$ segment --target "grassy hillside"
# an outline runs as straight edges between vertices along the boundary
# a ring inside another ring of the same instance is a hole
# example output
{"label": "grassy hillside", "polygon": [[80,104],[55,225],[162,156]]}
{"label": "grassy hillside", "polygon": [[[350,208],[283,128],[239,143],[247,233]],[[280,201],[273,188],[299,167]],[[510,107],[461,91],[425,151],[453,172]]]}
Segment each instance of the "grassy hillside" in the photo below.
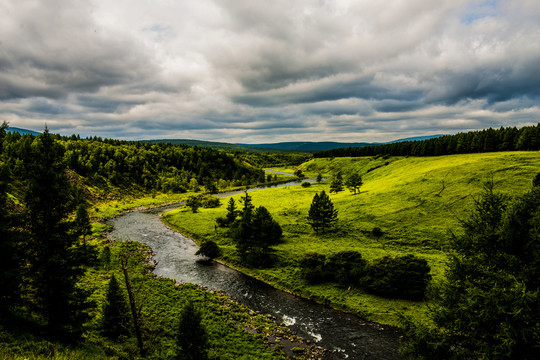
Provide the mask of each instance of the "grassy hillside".
{"label": "grassy hillside", "polygon": [[[524,193],[531,187],[532,178],[540,171],[540,152],[506,152],[500,153],[457,155],[441,157],[403,158],[398,157],[315,159],[299,166],[304,173],[333,177],[340,170],[345,178],[353,171],[360,173],[364,181],[360,194],[354,195],[346,190],[338,194],[332,194],[331,198],[340,215],[336,232],[317,236],[307,223],[306,216],[314,194],[324,190],[329,193],[329,184],[315,184],[309,188],[295,187],[262,190],[252,193],[254,206],[266,206],[284,230],[284,242],[275,247],[277,261],[271,269],[248,269],[242,266],[236,254],[234,245],[226,236],[226,229],[214,228],[216,217],[226,215],[225,205],[217,209],[205,209],[195,214],[183,208],[168,214],[164,218],[170,225],[192,236],[197,240],[211,239],[217,242],[224,251],[223,260],[280,288],[292,291],[358,314],[365,318],[387,324],[397,324],[399,312],[421,320],[427,308],[425,303],[383,298],[365,293],[360,289],[345,289],[333,284],[311,285],[300,278],[297,260],[308,251],[316,251],[327,255],[343,250],[359,250],[368,261],[387,255],[414,254],[426,259],[430,263],[434,282],[443,277],[450,233],[460,233],[460,219],[465,219],[472,208],[475,196],[481,192],[485,181],[492,177],[496,190],[512,195]],[[384,234],[381,238],[372,237],[371,232],[375,227],[381,228]]]}

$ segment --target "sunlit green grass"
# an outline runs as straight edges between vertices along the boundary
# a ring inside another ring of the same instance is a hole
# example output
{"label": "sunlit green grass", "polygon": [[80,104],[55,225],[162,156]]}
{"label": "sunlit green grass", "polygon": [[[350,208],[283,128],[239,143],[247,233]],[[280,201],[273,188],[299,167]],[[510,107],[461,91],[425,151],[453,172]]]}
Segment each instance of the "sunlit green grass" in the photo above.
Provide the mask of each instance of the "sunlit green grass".
{"label": "sunlit green grass", "polygon": [[[354,195],[346,190],[338,194],[332,194],[331,199],[339,212],[338,226],[334,232],[324,235],[316,235],[307,223],[307,212],[314,194],[324,190],[329,193],[329,183],[315,184],[307,188],[296,186],[268,189],[250,193],[256,206],[265,205],[284,230],[284,242],[274,247],[277,260],[274,267],[266,269],[247,269],[242,267],[234,249],[234,245],[226,236],[226,229],[215,228],[215,218],[226,215],[225,202],[219,209],[203,209],[196,214],[182,209],[166,214],[163,220],[198,240],[213,239],[223,248],[223,260],[280,288],[292,291],[358,314],[365,318],[387,324],[398,324],[398,313],[413,316],[420,320],[424,318],[427,307],[425,303],[383,298],[367,294],[359,289],[344,289],[332,284],[310,285],[300,278],[297,260],[309,250],[329,255],[342,250],[358,250],[368,261],[387,255],[415,254],[429,261],[434,281],[440,280],[444,273],[450,235],[461,233],[460,220],[466,219],[473,208],[474,198],[482,192],[486,180],[493,179],[495,190],[511,195],[517,195],[527,191],[531,186],[533,177],[540,171],[540,152],[508,152],[501,153],[474,154],[416,158],[351,158],[315,159],[299,167],[303,172],[312,175],[320,173],[329,178],[341,171],[344,178],[353,171],[360,172],[364,181],[360,194]],[[380,227],[385,234],[379,239],[371,235],[373,227]]]}

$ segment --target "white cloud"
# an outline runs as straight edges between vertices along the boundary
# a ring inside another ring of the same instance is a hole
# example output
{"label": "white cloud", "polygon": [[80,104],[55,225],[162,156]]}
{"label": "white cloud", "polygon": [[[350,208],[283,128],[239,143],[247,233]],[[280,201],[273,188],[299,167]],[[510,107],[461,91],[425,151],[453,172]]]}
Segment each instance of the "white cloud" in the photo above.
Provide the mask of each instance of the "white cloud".
{"label": "white cloud", "polygon": [[417,0],[385,2],[361,1],[320,1],[312,0],[259,2],[240,0],[160,0],[16,1],[0,0],[0,9],[6,16],[0,24],[0,117],[19,127],[42,128],[45,121],[53,131],[122,138],[169,137],[174,136],[207,140],[247,142],[307,140],[378,141],[425,134],[458,132],[476,128],[506,125],[527,125],[538,121],[540,97],[540,4],[532,0],[497,1],[451,0],[437,1]]}

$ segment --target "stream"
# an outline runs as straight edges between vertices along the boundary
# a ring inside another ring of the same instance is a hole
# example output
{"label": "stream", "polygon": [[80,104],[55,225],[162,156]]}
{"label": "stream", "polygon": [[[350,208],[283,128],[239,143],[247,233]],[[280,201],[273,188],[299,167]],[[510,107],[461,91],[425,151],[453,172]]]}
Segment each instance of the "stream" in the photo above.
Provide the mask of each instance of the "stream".
{"label": "stream", "polygon": [[[216,290],[222,290],[253,310],[272,315],[302,337],[310,340],[331,351],[330,359],[375,359],[388,360],[401,358],[397,352],[401,332],[391,327],[365,321],[356,316],[338,311],[312,301],[301,298],[276,289],[262,282],[226,266],[215,262],[200,262],[198,257],[194,255],[198,247],[192,240],[170,229],[161,222],[160,214],[182,205],[176,204],[147,210],[128,213],[112,219],[107,222],[114,227],[108,236],[111,240],[123,241],[130,240],[147,244],[152,248],[157,265],[154,271],[156,275],[173,279],[181,283],[194,283]],[[290,182],[279,186],[290,186],[301,182]],[[228,193],[219,195],[225,197],[236,193]]]}

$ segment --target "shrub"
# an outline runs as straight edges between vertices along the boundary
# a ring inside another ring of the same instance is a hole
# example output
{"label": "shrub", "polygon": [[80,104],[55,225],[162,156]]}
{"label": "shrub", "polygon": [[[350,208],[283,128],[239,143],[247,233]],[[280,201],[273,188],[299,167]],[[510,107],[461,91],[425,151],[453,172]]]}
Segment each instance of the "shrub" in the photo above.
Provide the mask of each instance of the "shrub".
{"label": "shrub", "polygon": [[325,255],[313,252],[307,252],[299,261],[299,263],[301,270],[302,277],[311,283],[320,283],[326,281],[328,277],[325,267],[326,258]]}
{"label": "shrub", "polygon": [[373,236],[378,238],[382,236],[383,234],[383,232],[380,227],[374,227],[371,232],[371,233]]}
{"label": "shrub", "polygon": [[214,241],[209,240],[202,243],[199,249],[195,254],[196,255],[200,255],[212,259],[220,256],[221,251],[219,247]]}
{"label": "shrub", "polygon": [[305,182],[302,182],[301,186],[305,188],[310,187],[311,185],[311,183],[307,181],[303,181]]}
{"label": "shrub", "polygon": [[407,299],[418,300],[423,298],[428,283],[431,278],[429,274],[430,268],[426,260],[417,257],[413,255],[407,255],[394,258],[387,256],[377,260],[367,267],[366,275],[361,279],[361,283],[367,291],[384,296],[405,298]]}
{"label": "shrub", "polygon": [[354,251],[341,251],[328,257],[325,266],[326,271],[332,279],[342,285],[349,286],[358,284],[359,280],[364,274],[366,266],[366,260],[363,259],[361,253]]}
{"label": "shrub", "polygon": [[222,227],[228,227],[230,224],[229,219],[225,217],[218,217],[216,220],[217,226]]}
{"label": "shrub", "polygon": [[217,196],[209,195],[211,194],[206,194],[201,196],[201,204],[203,208],[215,208],[220,206],[220,200]]}

